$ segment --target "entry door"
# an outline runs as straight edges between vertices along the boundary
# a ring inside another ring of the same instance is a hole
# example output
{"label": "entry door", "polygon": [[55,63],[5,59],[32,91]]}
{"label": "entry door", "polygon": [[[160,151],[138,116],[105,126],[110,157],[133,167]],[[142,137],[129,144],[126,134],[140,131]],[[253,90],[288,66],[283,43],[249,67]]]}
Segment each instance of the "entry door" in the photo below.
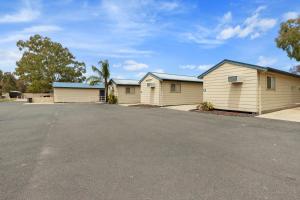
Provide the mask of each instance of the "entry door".
{"label": "entry door", "polygon": [[150,88],[150,100],[149,104],[154,105],[154,100],[155,92],[155,88]]}
{"label": "entry door", "polygon": [[105,90],[100,90],[100,102],[104,102],[105,100]]}

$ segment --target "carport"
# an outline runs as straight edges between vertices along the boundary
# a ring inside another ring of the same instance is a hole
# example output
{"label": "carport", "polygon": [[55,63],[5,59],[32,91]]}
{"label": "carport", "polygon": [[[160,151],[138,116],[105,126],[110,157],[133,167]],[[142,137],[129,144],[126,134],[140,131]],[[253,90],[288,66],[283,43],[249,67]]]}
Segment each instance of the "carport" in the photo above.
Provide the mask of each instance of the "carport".
{"label": "carport", "polygon": [[103,84],[91,85],[83,83],[58,82],[54,82],[53,84],[54,102],[95,102],[104,101],[105,99],[105,89]]}

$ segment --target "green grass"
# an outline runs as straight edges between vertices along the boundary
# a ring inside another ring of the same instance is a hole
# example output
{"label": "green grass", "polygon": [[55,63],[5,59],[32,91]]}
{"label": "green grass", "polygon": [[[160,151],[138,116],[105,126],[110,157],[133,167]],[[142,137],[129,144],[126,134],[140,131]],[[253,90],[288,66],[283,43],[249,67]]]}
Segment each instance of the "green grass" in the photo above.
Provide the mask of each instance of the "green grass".
{"label": "green grass", "polygon": [[0,103],[3,102],[10,102],[14,100],[10,99],[4,98],[6,99],[0,99]]}

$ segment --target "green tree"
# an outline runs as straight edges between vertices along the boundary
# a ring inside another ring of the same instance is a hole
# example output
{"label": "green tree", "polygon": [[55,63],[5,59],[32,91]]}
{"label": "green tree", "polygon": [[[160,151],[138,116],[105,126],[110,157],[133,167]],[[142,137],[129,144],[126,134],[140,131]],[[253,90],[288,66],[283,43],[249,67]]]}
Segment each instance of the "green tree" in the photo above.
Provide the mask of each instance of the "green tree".
{"label": "green tree", "polygon": [[97,76],[91,76],[86,80],[92,85],[94,85],[99,83],[103,81],[104,80],[105,89],[106,103],[108,100],[108,80],[110,76],[109,64],[108,60],[103,60],[105,61],[99,61],[99,65],[102,65],[99,68],[99,70],[96,66],[92,66],[92,70],[97,73]]}
{"label": "green tree", "polygon": [[277,47],[282,49],[287,52],[289,58],[293,58],[298,61],[300,61],[300,17],[299,17],[295,19],[290,19],[287,21],[281,24],[279,35],[276,39],[276,41]]}
{"label": "green tree", "polygon": [[12,75],[14,74],[10,72],[6,72],[3,74],[2,83],[2,91],[6,93],[14,90],[17,90],[17,86],[16,83],[17,81],[14,75]]}
{"label": "green tree", "polygon": [[17,90],[23,93],[26,92],[26,85],[24,81],[20,79],[17,79],[16,84]]}
{"label": "green tree", "polygon": [[51,39],[47,37],[43,37],[39,35],[34,35],[29,38],[29,40],[25,41],[21,40],[17,42],[17,46],[19,50],[23,52],[22,58],[17,62],[16,75],[18,75],[20,79],[24,81],[27,86],[27,90],[30,92],[47,92],[51,91],[52,87],[52,83],[55,81],[64,82],[81,82],[85,80],[85,78],[83,75],[85,72],[85,63],[76,61],[75,58],[70,51],[59,43],[51,41]]}

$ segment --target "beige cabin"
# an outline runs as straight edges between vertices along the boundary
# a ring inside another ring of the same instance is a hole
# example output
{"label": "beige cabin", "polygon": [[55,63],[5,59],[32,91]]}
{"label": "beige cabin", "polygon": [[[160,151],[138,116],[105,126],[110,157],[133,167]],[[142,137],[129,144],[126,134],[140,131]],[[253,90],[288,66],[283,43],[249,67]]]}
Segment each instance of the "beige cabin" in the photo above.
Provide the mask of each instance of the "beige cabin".
{"label": "beige cabin", "polygon": [[111,79],[109,82],[109,94],[112,94],[116,96],[119,104],[133,104],[140,103],[140,85],[138,80],[122,79]]}
{"label": "beige cabin", "polygon": [[53,85],[53,97],[55,103],[62,102],[82,103],[87,102],[95,102],[104,101],[105,99],[105,91],[104,86],[103,84],[99,84],[91,86],[91,85],[83,83],[79,83],[59,82],[54,82]]}
{"label": "beige cabin", "polygon": [[263,113],[299,105],[300,101],[300,76],[272,68],[248,64],[230,60],[224,60],[199,76],[198,78],[203,79],[203,101],[207,101],[212,103],[216,109],[231,110],[258,113]]}
{"label": "beige cabin", "polygon": [[147,104],[160,106],[175,105],[194,104],[198,104],[202,102],[203,94],[203,85],[202,81],[196,77],[177,75],[162,73],[150,72],[144,76],[140,81],[141,89],[141,104]]}

